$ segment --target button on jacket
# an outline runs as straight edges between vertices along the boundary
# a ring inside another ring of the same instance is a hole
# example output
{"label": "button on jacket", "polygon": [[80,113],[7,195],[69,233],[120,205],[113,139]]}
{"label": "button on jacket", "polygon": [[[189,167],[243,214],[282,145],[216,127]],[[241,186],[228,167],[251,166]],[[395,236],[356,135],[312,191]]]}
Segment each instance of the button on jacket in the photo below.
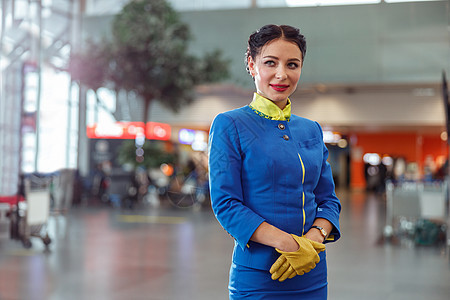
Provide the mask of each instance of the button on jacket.
{"label": "button on jacket", "polygon": [[220,224],[235,240],[233,255],[233,263],[268,271],[279,255],[274,248],[250,241],[250,237],[261,223],[265,221],[284,231],[301,236],[309,230],[315,218],[324,218],[330,221],[334,226],[328,241],[337,240],[340,236],[339,223],[340,203],[334,192],[334,185],[330,166],[327,161],[328,151],[323,141],[323,133],[318,123],[292,114],[289,120],[273,120],[261,116],[249,106],[240,108],[217,115],[211,126],[209,141],[209,170],[212,208]]}

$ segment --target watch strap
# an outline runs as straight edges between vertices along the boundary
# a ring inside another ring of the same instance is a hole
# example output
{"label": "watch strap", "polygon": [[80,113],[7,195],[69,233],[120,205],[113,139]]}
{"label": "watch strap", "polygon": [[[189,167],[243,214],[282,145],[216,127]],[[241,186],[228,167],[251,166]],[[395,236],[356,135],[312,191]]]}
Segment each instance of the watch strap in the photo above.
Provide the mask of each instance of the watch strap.
{"label": "watch strap", "polygon": [[327,233],[324,228],[323,228],[319,226],[314,225],[310,227],[313,228],[318,229],[322,236],[323,236],[324,240],[325,241],[327,237],[328,234]]}

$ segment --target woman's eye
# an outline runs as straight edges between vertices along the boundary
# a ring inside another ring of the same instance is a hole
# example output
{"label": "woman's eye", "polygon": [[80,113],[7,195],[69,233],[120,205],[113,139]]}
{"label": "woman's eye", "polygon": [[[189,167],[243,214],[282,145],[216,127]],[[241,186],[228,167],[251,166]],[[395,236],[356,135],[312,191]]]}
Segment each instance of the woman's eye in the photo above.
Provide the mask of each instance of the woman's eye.
{"label": "woman's eye", "polygon": [[271,61],[266,61],[264,64],[268,66],[274,66],[275,64],[275,62],[270,60]]}
{"label": "woman's eye", "polygon": [[289,63],[288,66],[289,68],[294,69],[298,68],[298,64],[296,63]]}

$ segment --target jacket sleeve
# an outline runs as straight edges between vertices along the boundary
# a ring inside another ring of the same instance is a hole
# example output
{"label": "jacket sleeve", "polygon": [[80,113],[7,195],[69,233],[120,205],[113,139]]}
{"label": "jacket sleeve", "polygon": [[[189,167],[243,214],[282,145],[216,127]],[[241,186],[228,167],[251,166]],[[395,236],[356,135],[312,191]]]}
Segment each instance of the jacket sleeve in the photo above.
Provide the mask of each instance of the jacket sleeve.
{"label": "jacket sleeve", "polygon": [[[322,218],[326,219],[332,223],[333,227],[326,242],[337,241],[340,237],[339,215],[341,210],[341,204],[335,193],[335,187],[331,167],[327,160],[328,158],[328,149],[323,142],[323,148],[322,165],[319,180],[314,192],[317,205],[318,205],[317,210],[316,218]],[[319,128],[321,135],[323,139],[323,133],[320,125],[316,123]]]}
{"label": "jacket sleeve", "polygon": [[243,197],[241,175],[242,159],[239,138],[234,120],[224,114],[219,114],[212,123],[209,138],[209,175],[211,199],[211,203],[214,214],[221,225],[237,242],[244,250],[254,231],[265,220],[243,204]]}

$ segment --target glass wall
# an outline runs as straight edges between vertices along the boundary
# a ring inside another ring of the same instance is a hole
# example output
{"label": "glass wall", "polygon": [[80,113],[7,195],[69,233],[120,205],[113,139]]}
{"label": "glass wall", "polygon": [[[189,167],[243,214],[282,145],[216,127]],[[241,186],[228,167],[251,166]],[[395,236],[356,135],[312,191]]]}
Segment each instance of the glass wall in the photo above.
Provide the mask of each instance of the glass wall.
{"label": "glass wall", "polygon": [[77,86],[72,84],[70,76],[65,70],[66,65],[72,49],[72,45],[77,36],[77,28],[75,24],[79,18],[79,1],[53,0],[32,1],[24,0],[15,0],[11,1],[2,1],[0,12],[1,19],[0,26],[0,104],[0,184],[0,195],[11,195],[17,193],[19,174],[35,172],[45,173],[52,172],[65,168],[75,168],[77,164],[78,126],[78,95]]}

